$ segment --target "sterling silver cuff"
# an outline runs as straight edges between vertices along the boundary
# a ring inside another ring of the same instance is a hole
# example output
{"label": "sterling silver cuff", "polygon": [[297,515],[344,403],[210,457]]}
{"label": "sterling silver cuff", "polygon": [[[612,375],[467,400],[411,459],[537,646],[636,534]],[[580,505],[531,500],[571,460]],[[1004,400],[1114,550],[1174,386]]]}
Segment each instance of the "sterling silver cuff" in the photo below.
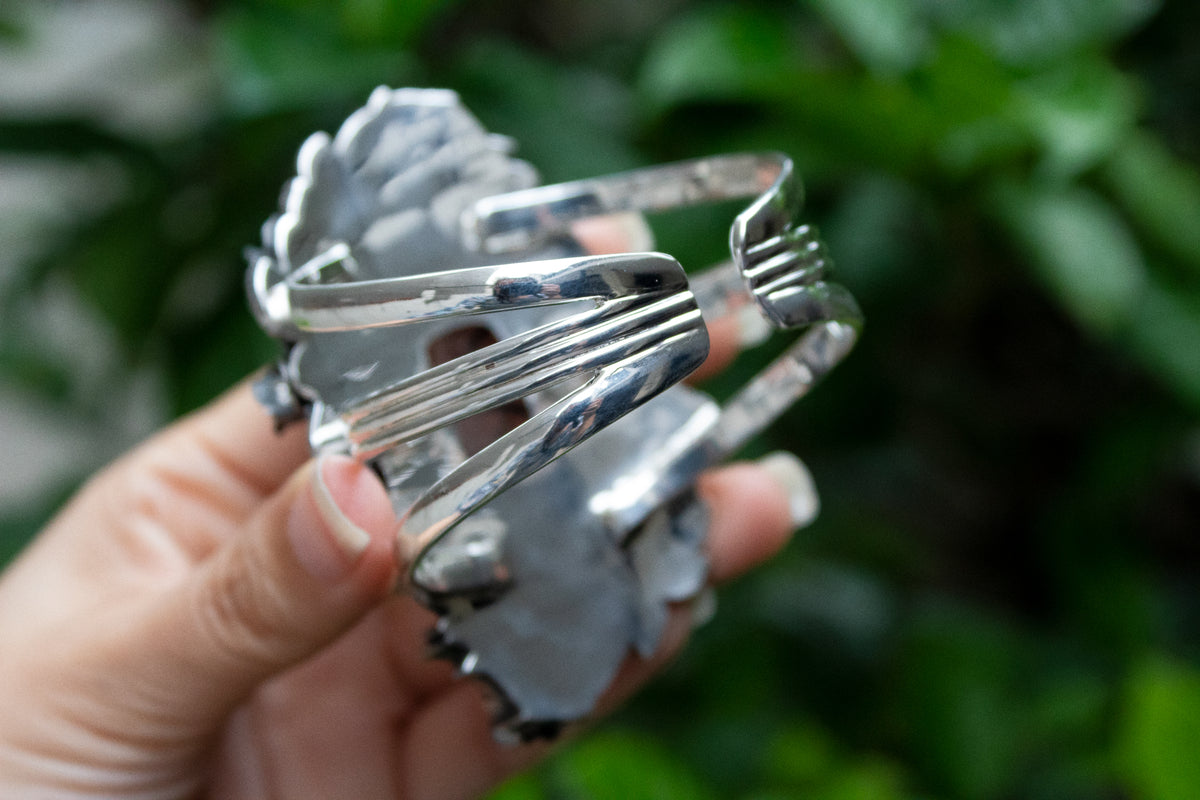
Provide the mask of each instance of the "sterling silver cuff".
{"label": "sterling silver cuff", "polygon": [[[303,146],[280,212],[264,226],[263,247],[251,252],[247,288],[261,327],[284,344],[284,357],[257,388],[280,424],[307,417],[313,451],[342,451],[370,463],[382,477],[401,521],[396,548],[409,569],[405,586],[440,616],[431,638],[435,651],[496,688],[499,729],[526,738],[553,734],[563,722],[586,716],[630,649],[647,656],[656,649],[671,602],[693,598],[704,586],[706,513],[691,490],[700,472],[728,457],[808,390],[852,349],[862,318],[851,295],[828,278],[829,260],[813,229],[796,222],[803,196],[790,159],[778,154],[719,156],[560,185],[538,186],[531,166],[512,157],[512,141],[486,132],[448,90],[380,89],[331,136],[316,133]],[[579,219],[622,211],[652,211],[742,196],[753,200],[731,226],[731,262],[689,279],[675,259],[661,253],[585,254],[570,232]],[[806,329],[802,337],[723,406],[680,383],[709,352],[705,320],[744,310],[756,306],[773,327]]]}

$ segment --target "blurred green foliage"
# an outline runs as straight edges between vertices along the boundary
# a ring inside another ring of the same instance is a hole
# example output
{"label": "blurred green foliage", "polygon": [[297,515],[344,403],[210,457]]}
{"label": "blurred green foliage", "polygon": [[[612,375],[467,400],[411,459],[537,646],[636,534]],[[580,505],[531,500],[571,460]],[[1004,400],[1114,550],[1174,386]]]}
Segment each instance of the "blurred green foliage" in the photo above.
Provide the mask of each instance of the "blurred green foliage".
{"label": "blurred green foliage", "polygon": [[[793,154],[807,180],[810,210],[868,315],[867,334],[852,358],[750,450],[787,447],[807,458],[822,490],[824,513],[777,561],[722,593],[722,610],[667,676],[602,730],[496,794],[504,800],[639,798],[1124,798],[1166,800],[1200,797],[1200,242],[1200,7],[1185,0],[749,0],[514,0],[196,1],[174,12],[172,48],[197,64],[193,117],[164,131],[122,126],[80,103],[0,115],[0,158],[49,159],[100,170],[109,195],[47,224],[4,283],[0,306],[0,380],[65,417],[102,422],[101,404],[135,372],[151,372],[172,416],[199,405],[274,353],[243,308],[241,247],[254,242],[306,133],[335,127],[378,84],[451,86],[491,129],[513,135],[549,181],[712,152],[772,148]],[[64,284],[110,329],[115,349],[85,383],[73,361],[30,332],[39,297]],[[692,268],[720,259],[727,216],[703,211],[655,220],[661,246]],[[13,553],[92,464],[82,464],[42,497],[0,512],[0,549]],[[38,36],[28,2],[0,7],[0,48],[33,47]],[[716,392],[745,378],[766,356],[748,354]]]}

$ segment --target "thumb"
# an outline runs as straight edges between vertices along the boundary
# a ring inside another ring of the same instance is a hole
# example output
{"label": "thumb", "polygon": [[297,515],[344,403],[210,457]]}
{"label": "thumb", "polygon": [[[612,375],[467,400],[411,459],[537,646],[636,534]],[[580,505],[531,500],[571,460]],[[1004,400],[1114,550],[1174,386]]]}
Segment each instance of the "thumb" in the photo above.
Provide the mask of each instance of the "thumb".
{"label": "thumb", "polygon": [[345,456],[325,456],[304,466],[251,516],[240,535],[231,539],[149,615],[150,631],[139,632],[139,639],[160,650],[153,657],[140,659],[151,671],[146,689],[156,686],[163,696],[147,698],[149,708],[170,709],[175,722],[199,734],[216,725],[262,681],[311,655],[333,641],[388,595],[397,573],[394,539],[397,524],[383,485],[369,469]]}

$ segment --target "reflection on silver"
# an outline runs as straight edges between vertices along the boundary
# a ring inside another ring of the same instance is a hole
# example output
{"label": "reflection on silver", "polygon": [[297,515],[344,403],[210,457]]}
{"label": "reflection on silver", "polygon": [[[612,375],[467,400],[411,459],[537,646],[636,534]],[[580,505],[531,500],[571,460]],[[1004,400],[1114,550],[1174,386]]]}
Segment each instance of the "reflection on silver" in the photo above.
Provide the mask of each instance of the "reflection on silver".
{"label": "reflection on silver", "polygon": [[636,170],[611,176],[521,190],[480,200],[463,218],[464,240],[469,247],[491,253],[519,252],[569,230],[570,223],[579,219],[624,211],[654,212],[720,200],[754,197],[752,204],[737,216],[731,229],[730,242],[733,261],[764,314],[778,327],[791,328],[832,320],[860,321],[861,315],[854,300],[842,286],[824,281],[828,266],[823,246],[812,227],[794,221],[804,199],[791,159],[779,153],[719,156]]}
{"label": "reflection on silver", "polygon": [[[257,388],[280,424],[307,415],[312,448],[349,453],[370,463],[382,475],[401,520],[397,549],[410,568],[406,585],[441,616],[431,639],[437,652],[496,687],[502,728],[524,738],[551,734],[564,722],[587,715],[631,647],[646,656],[656,649],[670,602],[691,598],[703,587],[705,511],[690,489],[701,471],[727,457],[804,393],[852,348],[861,317],[850,295],[827,279],[828,261],[813,230],[794,221],[802,196],[789,159],[780,155],[722,156],[569,184],[538,187],[531,167],[511,157],[512,141],[487,133],[447,90],[380,90],[331,137],[317,133],[303,145],[282,212],[264,226],[264,246],[252,254],[247,284],[259,323],[286,346],[280,365]],[[729,197],[755,198],[732,226],[732,261],[689,282],[675,259],[655,252],[586,256],[569,233],[573,220],[625,210],[650,211]],[[807,327],[803,337],[724,406],[677,383],[700,364],[709,349],[704,321],[755,304],[775,327]]]}

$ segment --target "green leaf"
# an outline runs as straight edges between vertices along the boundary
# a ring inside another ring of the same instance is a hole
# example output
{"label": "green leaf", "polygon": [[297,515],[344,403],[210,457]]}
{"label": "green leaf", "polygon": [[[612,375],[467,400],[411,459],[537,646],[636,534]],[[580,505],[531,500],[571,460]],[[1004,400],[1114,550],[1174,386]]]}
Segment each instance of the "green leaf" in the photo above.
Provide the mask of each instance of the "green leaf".
{"label": "green leaf", "polygon": [[835,765],[835,747],[828,734],[814,724],[801,725],[795,724],[776,735],[769,744],[766,760],[766,775],[770,782],[794,786],[810,785],[826,777]]}
{"label": "green leaf", "polygon": [[1024,252],[1038,277],[1081,326],[1095,333],[1110,336],[1127,325],[1145,292],[1146,267],[1139,247],[1122,218],[1102,197],[1086,189],[1025,187],[1009,184],[997,193],[997,209],[1013,240]]}
{"label": "green leaf", "polygon": [[882,72],[865,72],[842,65],[831,67],[809,40],[790,34],[791,26],[744,6],[704,6],[669,28],[647,53],[637,85],[652,117],[696,107],[705,115],[704,129],[735,129],[760,116],[771,121],[774,139],[800,156],[861,167],[874,164],[888,170],[928,175],[928,162],[951,129],[994,117],[1005,101],[1009,81],[990,56],[971,46],[939,48],[938,60],[909,80]]}
{"label": "green leaf", "polygon": [[343,0],[338,6],[341,25],[348,38],[354,42],[395,46],[411,44],[413,40],[437,13],[447,6],[452,4],[452,0]]}
{"label": "green leaf", "polygon": [[43,155],[59,158],[66,156],[114,156],[133,167],[139,167],[149,172],[160,170],[162,165],[158,155],[152,148],[131,137],[113,133],[94,123],[81,118],[55,116],[26,119],[0,119],[0,152]]}
{"label": "green leaf", "polygon": [[177,348],[174,354],[177,363],[171,364],[171,385],[176,395],[172,400],[174,413],[180,414],[188,412],[211,400],[239,379],[278,356],[278,344],[263,333],[239,301],[225,309],[222,314],[210,320],[202,335],[197,335],[191,346],[184,349]]}
{"label": "green leaf", "polygon": [[520,143],[519,154],[533,162],[548,182],[600,175],[637,165],[640,161],[628,145],[632,120],[630,91],[602,73],[562,64],[497,39],[474,42],[463,52],[452,81],[460,91],[466,104],[490,130],[510,136]]}
{"label": "green leaf", "polygon": [[1152,284],[1142,294],[1125,337],[1130,348],[1150,370],[1157,375],[1194,409],[1200,411],[1200,298],[1186,296]]}
{"label": "green leaf", "polygon": [[1023,754],[1023,730],[1028,699],[1021,685],[1024,668],[1021,656],[1023,641],[1011,630],[982,615],[967,613],[960,609],[939,608],[924,613],[907,637],[900,695],[907,724],[911,727],[908,740],[924,773],[951,796],[978,799],[1012,796]]}
{"label": "green leaf", "polygon": [[653,109],[663,111],[686,102],[735,100],[745,102],[775,91],[795,69],[786,27],[774,16],[744,6],[712,5],[684,17],[657,37],[645,59],[639,81],[640,93]]}
{"label": "green leaf", "polygon": [[851,50],[872,69],[879,72],[902,72],[911,68],[927,55],[931,44],[930,31],[916,4],[910,0],[814,0],[813,4],[838,32]]}
{"label": "green leaf", "polygon": [[1156,0],[987,0],[959,0],[951,3],[936,3],[929,6],[941,25],[951,30],[966,33],[982,42],[1008,62],[1023,65],[1039,64],[1061,58],[1081,48],[1109,43],[1127,34],[1157,10],[1160,3]]}
{"label": "green leaf", "polygon": [[12,20],[4,18],[0,18],[0,42],[7,44],[15,44],[23,41],[26,34],[22,27]]}
{"label": "green leaf", "polygon": [[557,772],[569,798],[581,800],[709,800],[713,795],[690,771],[687,766],[660,743],[646,736],[626,731],[611,731],[591,737],[577,745],[557,762]]}
{"label": "green leaf", "polygon": [[1200,311],[1200,299],[1161,284],[1152,276],[1140,248],[1124,220],[1108,202],[1093,192],[1079,188],[1053,189],[1028,189],[1009,186],[999,193],[998,208],[1015,241],[1026,253],[1037,274],[1083,328],[1106,337],[1117,338],[1151,371],[1194,407],[1200,407]]}
{"label": "green leaf", "polygon": [[523,774],[515,777],[507,781],[488,796],[488,800],[543,800],[546,796],[546,792],[542,789],[540,780],[534,774]]}
{"label": "green leaf", "polygon": [[1105,159],[1124,142],[1135,125],[1138,109],[1137,99],[1131,81],[1110,65],[1098,59],[1074,59],[1061,68],[1039,72],[1018,84],[1008,114],[1021,123],[1040,144],[1040,169],[1048,176],[1059,179],[1073,176],[1093,167]]}
{"label": "green leaf", "polygon": [[16,348],[0,347],[0,378],[5,383],[50,402],[65,402],[70,396],[74,377],[66,365],[45,360],[40,352],[24,352]]}
{"label": "green leaf", "polygon": [[1106,182],[1121,205],[1147,239],[1169,256],[1177,260],[1191,275],[1200,276],[1200,170],[1171,153],[1161,141],[1146,133],[1138,133],[1127,138],[1113,154],[1103,173]]}
{"label": "green leaf", "polygon": [[126,345],[135,350],[145,344],[144,336],[156,319],[172,275],[177,266],[162,240],[157,218],[160,208],[161,188],[155,187],[142,196],[115,208],[84,228],[71,248],[70,259],[64,262],[81,296],[110,323]]}
{"label": "green leaf", "polygon": [[219,15],[214,26],[218,69],[222,77],[225,104],[232,112],[244,116],[262,116],[282,110],[311,108],[322,103],[362,101],[372,88],[381,83],[399,85],[412,82],[416,64],[410,54],[395,46],[374,45],[348,46],[337,37],[340,24],[334,7],[319,15],[269,13],[237,7]]}
{"label": "green leaf", "polygon": [[1200,728],[1200,669],[1161,657],[1154,657],[1138,665],[1128,679],[1124,712],[1119,727],[1117,746],[1117,760],[1132,796],[1138,800],[1193,800],[1200,789],[1200,759],[1197,755],[1197,732]]}
{"label": "green leaf", "polygon": [[878,759],[869,759],[845,768],[825,785],[805,796],[811,800],[902,800],[906,795],[903,789],[903,781],[898,769],[893,765]]}
{"label": "green leaf", "polygon": [[788,124],[796,126],[821,144],[833,157],[856,167],[870,165],[888,172],[919,173],[924,171],[933,147],[944,133],[946,122],[910,84],[896,80],[878,79],[872,76],[833,75],[816,72],[798,72],[790,77],[787,90],[780,94],[779,109]]}
{"label": "green leaf", "polygon": [[45,521],[44,517],[33,515],[14,515],[7,511],[0,519],[0,569],[2,569],[31,541]]}
{"label": "green leaf", "polygon": [[0,571],[27,546],[77,489],[87,476],[72,474],[62,476],[55,486],[45,487],[38,497],[0,508]]}
{"label": "green leaf", "polygon": [[1027,128],[1007,112],[1013,105],[1014,79],[1012,71],[972,40],[956,35],[940,40],[934,59],[913,77],[920,82],[922,99],[929,106],[931,115],[938,123],[931,145],[943,169],[955,177],[964,176],[989,166],[1014,160],[1024,154],[1032,145]]}

